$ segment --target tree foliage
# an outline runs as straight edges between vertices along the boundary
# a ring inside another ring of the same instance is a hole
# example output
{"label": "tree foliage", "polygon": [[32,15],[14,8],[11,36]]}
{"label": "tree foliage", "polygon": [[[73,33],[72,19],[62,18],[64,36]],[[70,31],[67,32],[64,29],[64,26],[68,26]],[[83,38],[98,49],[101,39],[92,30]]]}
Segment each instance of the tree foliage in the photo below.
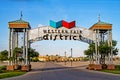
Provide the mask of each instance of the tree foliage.
{"label": "tree foliage", "polygon": [[0,52],[0,61],[3,61],[8,60],[8,51],[6,50],[4,50]]}
{"label": "tree foliage", "polygon": [[[118,48],[116,48],[117,42],[118,41],[112,40],[112,46],[110,46],[108,45],[108,41],[102,42],[101,43],[98,47],[98,50],[101,56],[100,58],[100,62],[101,64],[105,64],[105,56],[108,56],[109,53],[114,54],[112,55],[117,55],[118,53]],[[91,44],[90,44],[88,49],[84,51],[84,54],[88,56],[91,56],[92,54],[92,57],[94,52],[95,54],[95,44],[93,43]],[[111,52],[112,52],[113,53],[111,53]]]}
{"label": "tree foliage", "polygon": [[120,49],[116,48],[117,42],[118,41],[113,40],[112,43],[113,46],[112,47],[113,55],[118,55],[118,50]]}
{"label": "tree foliage", "polygon": [[103,55],[104,53],[104,55],[108,55],[109,52],[110,54],[111,48],[112,47],[108,46],[107,42],[103,42],[105,43],[100,44],[99,48],[98,46],[99,53]]}
{"label": "tree foliage", "polygon": [[20,57],[21,56],[23,52],[22,48],[20,48],[16,47],[13,51],[13,55],[16,57]]}
{"label": "tree foliage", "polygon": [[88,56],[93,55],[93,54],[95,51],[95,44],[93,43],[91,44],[90,44],[88,49],[84,51],[84,54]]}
{"label": "tree foliage", "polygon": [[35,49],[29,48],[28,51],[28,56],[34,58],[34,57],[38,57],[39,55],[39,54]]}
{"label": "tree foliage", "polygon": [[[29,48],[28,49],[28,57],[33,57],[31,58],[36,57],[40,56],[39,55],[39,54],[35,49]],[[21,55],[23,54],[23,47],[19,48],[16,47],[13,52],[14,54],[14,56],[19,57],[21,56],[22,57]]]}
{"label": "tree foliage", "polygon": [[92,52],[89,48],[88,50],[86,50],[85,49],[84,54],[88,56],[92,55]]}

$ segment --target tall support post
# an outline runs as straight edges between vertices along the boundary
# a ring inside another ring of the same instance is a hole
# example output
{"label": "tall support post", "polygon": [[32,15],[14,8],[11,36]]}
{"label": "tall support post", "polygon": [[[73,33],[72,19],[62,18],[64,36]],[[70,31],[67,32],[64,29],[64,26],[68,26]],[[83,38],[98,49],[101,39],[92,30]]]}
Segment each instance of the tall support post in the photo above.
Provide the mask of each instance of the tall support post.
{"label": "tall support post", "polygon": [[[11,29],[9,27],[9,32],[8,37],[9,35],[8,45],[9,43],[8,48],[9,46],[8,55],[8,60],[11,56]],[[10,65],[10,61],[9,60],[8,65]]]}
{"label": "tall support post", "polygon": [[32,47],[31,46],[31,42],[29,40],[28,42],[28,48]]}
{"label": "tall support post", "polygon": [[[108,45],[110,48],[110,31],[108,29]],[[108,64],[111,64],[110,53],[108,53]]]}
{"label": "tall support post", "polygon": [[9,58],[8,64],[6,68],[8,70],[14,70],[13,61],[13,56],[14,58],[13,52],[14,46],[13,48],[14,44],[13,46],[14,41],[13,37],[14,39],[13,31],[14,33],[14,29],[13,28],[9,28],[9,47],[8,45],[9,49],[8,54],[8,60]]}
{"label": "tall support post", "polygon": [[[110,30],[108,30],[108,46],[112,47],[112,31]],[[110,53],[108,53],[109,55],[109,64],[113,64],[113,53],[112,48]]]}
{"label": "tall support post", "polygon": [[18,47],[18,32],[16,32],[15,35],[15,47]]}
{"label": "tall support post", "polygon": [[[31,43],[32,42],[28,41],[28,49],[31,48]],[[28,64],[30,65],[30,60],[28,60]],[[28,37],[29,37],[29,36],[28,35]],[[28,51],[27,50],[27,52],[28,52]]]}
{"label": "tall support post", "polygon": [[26,65],[28,65],[28,30],[26,28]]}
{"label": "tall support post", "polygon": [[[109,62],[107,66],[107,69],[115,69],[115,65],[113,63],[113,53],[112,48],[111,50],[108,54]],[[112,47],[112,31],[110,30],[108,30],[108,46]]]}
{"label": "tall support post", "polygon": [[97,55],[98,54],[97,50],[98,52],[97,47],[97,30],[95,30],[95,51],[96,55],[95,53],[96,64],[98,64],[98,62]]}
{"label": "tall support post", "polygon": [[[13,27],[12,29],[11,40],[11,58],[13,58]],[[13,61],[11,61],[11,65],[13,65]]]}
{"label": "tall support post", "polygon": [[25,29],[23,29],[23,53],[24,65],[25,63]]}
{"label": "tall support post", "polygon": [[14,50],[16,46],[16,36],[15,32],[16,34],[15,29],[13,29],[13,35],[12,40],[13,40],[12,44],[13,48],[13,52],[12,56],[14,57],[13,63],[16,64],[16,55],[14,55]]}
{"label": "tall support post", "polygon": [[[110,30],[110,46],[112,47],[112,30]],[[113,50],[111,47],[111,64],[113,64]]]}
{"label": "tall support post", "polygon": [[16,40],[16,38],[14,37],[16,37],[14,29],[13,30],[13,38],[12,36],[13,40],[12,38],[13,42],[13,49],[14,51]]}
{"label": "tall support post", "polygon": [[[97,44],[98,42],[97,49],[98,49],[100,45],[100,37],[99,28],[97,32],[98,36],[98,37],[97,41],[98,39]],[[97,50],[98,54],[98,64],[100,64],[100,55],[99,50]]]}
{"label": "tall support post", "polygon": [[100,38],[99,31],[98,29],[95,30],[96,36],[95,46],[96,58],[96,63],[94,67],[94,70],[101,70],[102,69],[102,65],[100,63],[100,57],[98,48],[100,43],[99,42]]}
{"label": "tall support post", "polygon": [[103,32],[102,40],[104,43],[104,34]]}

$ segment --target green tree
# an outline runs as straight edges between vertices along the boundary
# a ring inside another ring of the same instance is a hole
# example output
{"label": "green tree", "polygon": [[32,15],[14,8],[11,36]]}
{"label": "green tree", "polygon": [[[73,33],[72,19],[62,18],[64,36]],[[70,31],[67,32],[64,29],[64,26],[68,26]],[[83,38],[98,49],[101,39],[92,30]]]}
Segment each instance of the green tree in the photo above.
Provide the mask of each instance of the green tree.
{"label": "green tree", "polygon": [[88,57],[90,61],[90,64],[93,59],[93,54],[91,50],[89,49],[87,50],[86,51],[85,49],[84,54],[87,55],[86,59]]}
{"label": "green tree", "polygon": [[13,51],[13,55],[16,57],[23,57],[21,56],[23,52],[23,49],[21,48],[16,47]]}
{"label": "green tree", "polygon": [[29,61],[33,59],[32,58],[40,56],[39,55],[39,54],[35,49],[29,48],[28,51],[28,57]]}
{"label": "green tree", "polygon": [[108,56],[108,52],[109,54],[111,50],[111,47],[109,47],[107,42],[108,41],[104,42],[101,44],[100,45],[98,49],[101,56],[100,59],[100,64],[105,64],[105,56]]}
{"label": "green tree", "polygon": [[91,56],[89,55],[93,56],[93,54],[95,51],[95,44],[93,43],[91,44],[90,44],[88,49],[84,51],[84,54],[88,56]]}
{"label": "green tree", "polygon": [[90,44],[88,49],[84,51],[84,54],[88,56],[86,57],[89,57],[90,61],[91,64],[94,60],[93,55],[94,52],[95,54],[95,44],[93,43],[91,44]]}
{"label": "green tree", "polygon": [[6,50],[4,50],[0,52],[0,61],[3,61],[8,60],[8,51]]}
{"label": "green tree", "polygon": [[[108,56],[109,52],[110,53],[113,55],[117,55],[118,53],[118,49],[116,48],[117,42],[118,41],[112,40],[112,46],[110,46],[108,45],[108,41],[106,41],[101,44],[100,43],[99,50],[99,51],[101,55],[100,60],[100,64],[105,64],[105,56]],[[111,52],[112,49],[112,54]]]}
{"label": "green tree", "polygon": [[90,56],[92,55],[92,51],[89,49],[87,50],[85,50],[84,53],[85,55]]}
{"label": "green tree", "polygon": [[113,55],[118,55],[118,50],[120,49],[116,48],[117,42],[118,41],[113,40],[112,43],[112,47]]}
{"label": "green tree", "polygon": [[19,58],[22,57],[22,52],[23,52],[22,48],[20,48],[16,47],[13,51],[14,63],[17,64]]}
{"label": "green tree", "polygon": [[113,55],[118,55],[118,51],[119,49],[118,48],[114,48],[113,51]]}
{"label": "green tree", "polygon": [[[113,55],[117,55],[118,53],[118,48],[116,48],[117,42],[118,41],[112,40],[112,46],[108,46],[108,42],[107,41],[103,42],[102,41],[98,48],[98,50],[100,54],[101,58],[100,56],[100,64],[105,64],[105,57],[108,56],[108,53],[112,52]],[[84,51],[84,54],[88,56],[93,59],[93,53],[95,53],[95,44],[93,43],[91,44],[90,44],[88,49]],[[111,50],[112,50],[112,51],[111,52]]]}

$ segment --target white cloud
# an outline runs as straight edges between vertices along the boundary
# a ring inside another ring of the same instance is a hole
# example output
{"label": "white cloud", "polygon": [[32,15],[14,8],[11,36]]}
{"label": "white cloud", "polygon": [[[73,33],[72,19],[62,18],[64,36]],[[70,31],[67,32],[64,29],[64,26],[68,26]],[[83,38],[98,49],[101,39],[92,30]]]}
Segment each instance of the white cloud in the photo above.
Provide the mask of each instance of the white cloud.
{"label": "white cloud", "polygon": [[39,24],[38,23],[38,27],[44,26],[45,25]]}

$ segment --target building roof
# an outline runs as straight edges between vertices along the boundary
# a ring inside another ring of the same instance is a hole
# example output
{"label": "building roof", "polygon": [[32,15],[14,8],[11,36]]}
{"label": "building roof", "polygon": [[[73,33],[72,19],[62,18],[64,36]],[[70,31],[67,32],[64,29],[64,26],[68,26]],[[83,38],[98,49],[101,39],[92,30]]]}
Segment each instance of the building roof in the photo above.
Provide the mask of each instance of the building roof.
{"label": "building roof", "polygon": [[17,20],[8,22],[11,23],[30,23],[21,19]]}
{"label": "building roof", "polygon": [[112,24],[104,22],[98,21],[100,22],[98,22],[93,25],[112,25]]}
{"label": "building roof", "polygon": [[8,22],[9,24],[9,28],[31,28],[29,22],[22,20],[22,18],[21,18],[18,20]]}
{"label": "building roof", "polygon": [[112,24],[104,22],[102,22],[99,20],[98,22],[93,25],[93,26],[89,28],[90,30],[99,29],[104,29],[105,30],[112,29]]}

